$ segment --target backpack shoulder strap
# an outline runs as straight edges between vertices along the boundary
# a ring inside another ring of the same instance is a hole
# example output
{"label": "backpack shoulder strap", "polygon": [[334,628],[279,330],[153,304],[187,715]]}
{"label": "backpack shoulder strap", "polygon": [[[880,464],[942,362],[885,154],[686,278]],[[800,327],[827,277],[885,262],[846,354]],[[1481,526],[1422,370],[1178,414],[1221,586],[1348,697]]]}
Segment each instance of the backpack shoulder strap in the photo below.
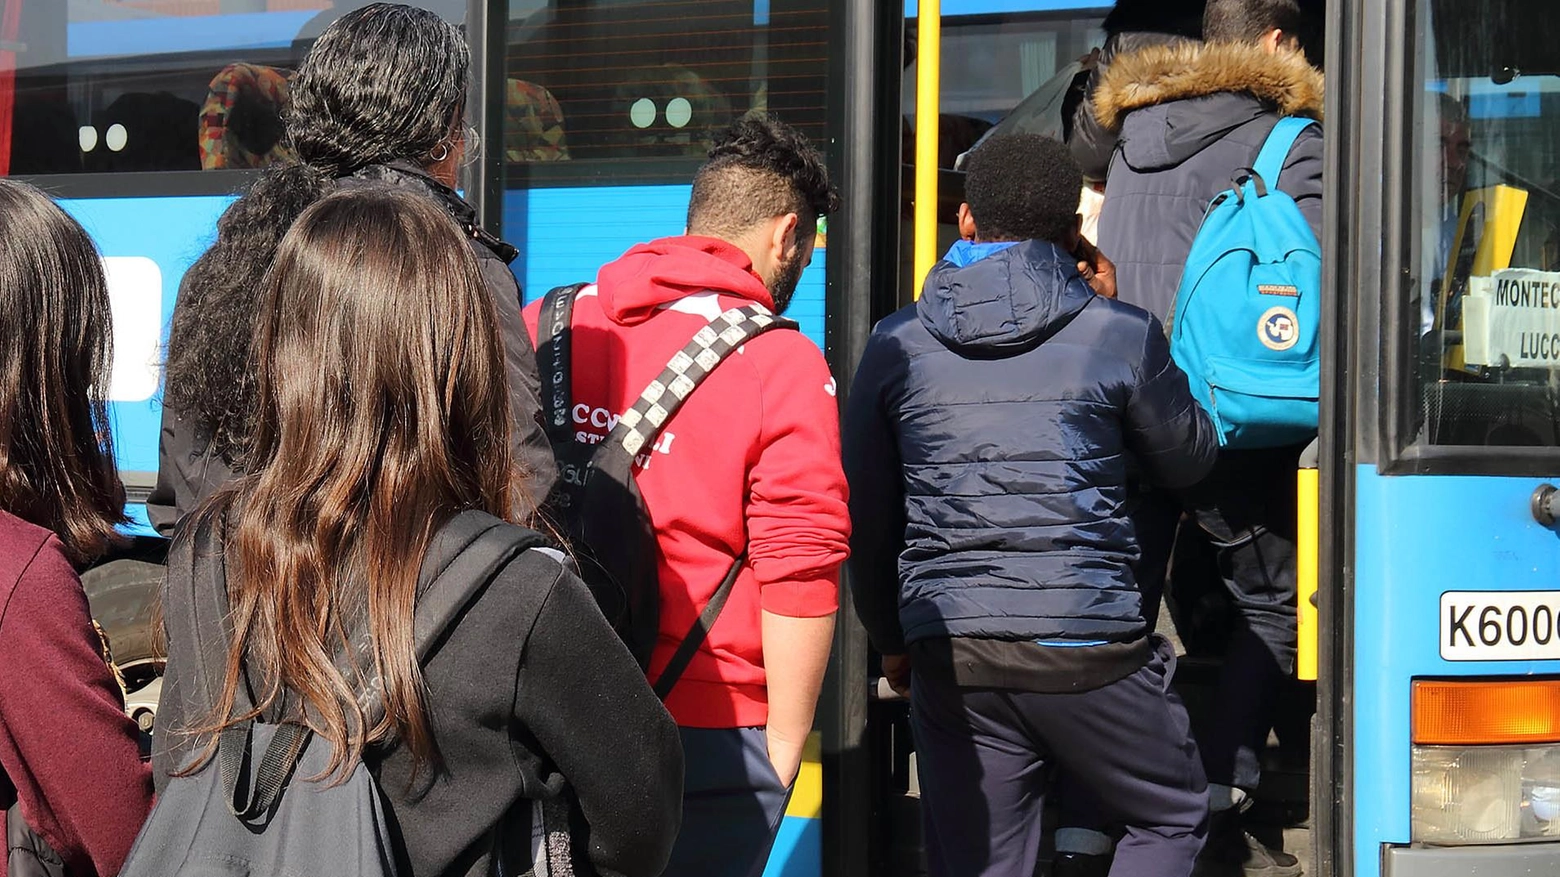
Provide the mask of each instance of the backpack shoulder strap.
{"label": "backpack shoulder strap", "polygon": [[[547,539],[537,532],[510,525],[487,513],[469,510],[456,515],[435,534],[423,564],[414,617],[414,648],[419,664],[423,663],[457,618],[486,587],[503,566],[526,549],[548,544]],[[244,820],[269,812],[284,788],[311,734],[305,727],[291,723],[280,724],[254,770],[256,775],[247,789],[240,786],[244,762],[249,757],[252,720],[225,728],[218,736],[217,762],[225,797],[232,813]],[[385,706],[381,697],[366,704],[366,725],[376,725]],[[356,635],[354,643],[365,640]]]}
{"label": "backpack shoulder strap", "polygon": [[542,380],[542,404],[545,427],[550,441],[556,444],[572,440],[571,420],[572,394],[572,313],[578,293],[590,284],[578,283],[551,289],[544,298],[538,319],[536,357]]}
{"label": "backpack shoulder strap", "polygon": [[1253,169],[1269,189],[1278,189],[1278,180],[1285,162],[1299,136],[1308,128],[1318,123],[1313,119],[1292,116],[1280,119],[1267,138],[1253,165]]}
{"label": "backpack shoulder strap", "polygon": [[698,331],[688,345],[672,357],[659,376],[646,387],[631,409],[623,414],[602,445],[608,451],[626,453],[631,459],[656,441],[662,429],[699,385],[724,361],[742,345],[767,331],[784,328],[797,329],[798,325],[793,321],[773,315],[760,305],[752,304],[727,310]]}
{"label": "backpack shoulder strap", "polygon": [[414,622],[414,643],[419,664],[425,662],[435,646],[456,620],[493,579],[502,568],[524,551],[550,544],[546,537],[535,531],[508,524],[485,512],[469,510],[458,514],[439,531],[424,563],[424,574],[433,573],[431,581],[419,589]]}

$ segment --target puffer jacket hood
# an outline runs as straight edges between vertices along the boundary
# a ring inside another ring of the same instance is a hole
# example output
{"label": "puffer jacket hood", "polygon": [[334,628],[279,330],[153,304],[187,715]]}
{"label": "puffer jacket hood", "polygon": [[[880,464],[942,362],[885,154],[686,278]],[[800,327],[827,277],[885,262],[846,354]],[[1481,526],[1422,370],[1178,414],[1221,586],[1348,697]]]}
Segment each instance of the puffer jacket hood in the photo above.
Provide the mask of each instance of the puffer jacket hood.
{"label": "puffer jacket hood", "polygon": [[1077,272],[1076,261],[1050,242],[1028,241],[1012,245],[972,244],[961,240],[930,273],[917,306],[919,318],[933,336],[953,350],[972,355],[1000,356],[1018,354],[1044,341],[1074,317],[1091,300],[1093,293]]}
{"label": "puffer jacket hood", "polygon": [[645,322],[661,308],[687,296],[714,290],[744,298],[774,310],[773,297],[760,277],[753,271],[751,259],[738,247],[720,239],[700,236],[682,236],[661,239],[633,247],[617,260],[602,267],[597,278],[601,307],[610,320],[621,325],[633,325]]}
{"label": "puffer jacket hood", "polygon": [[1123,157],[1127,164],[1140,172],[1175,167],[1226,137],[1231,131],[1269,114],[1320,118],[1323,94],[1323,77],[1298,51],[1270,54],[1259,47],[1227,43],[1182,43],[1149,47],[1116,58],[1104,76],[1093,102],[1098,121],[1109,129],[1120,131]]}

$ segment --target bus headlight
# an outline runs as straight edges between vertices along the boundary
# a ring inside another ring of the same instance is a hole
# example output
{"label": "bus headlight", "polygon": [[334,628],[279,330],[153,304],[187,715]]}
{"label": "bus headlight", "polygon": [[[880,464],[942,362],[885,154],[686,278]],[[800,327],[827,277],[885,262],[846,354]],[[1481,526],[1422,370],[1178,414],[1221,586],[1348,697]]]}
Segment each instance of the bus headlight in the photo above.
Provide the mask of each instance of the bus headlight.
{"label": "bus headlight", "polygon": [[1539,747],[1501,746],[1414,746],[1412,760],[1412,837],[1415,842],[1446,844],[1510,842],[1527,838],[1560,838],[1560,746]]}

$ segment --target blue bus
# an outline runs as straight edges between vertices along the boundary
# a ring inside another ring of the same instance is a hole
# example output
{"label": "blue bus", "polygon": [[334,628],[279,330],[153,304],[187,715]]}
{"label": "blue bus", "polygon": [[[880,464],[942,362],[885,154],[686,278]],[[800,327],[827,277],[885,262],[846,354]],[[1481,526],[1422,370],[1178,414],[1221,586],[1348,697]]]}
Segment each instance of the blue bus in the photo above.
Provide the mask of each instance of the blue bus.
{"label": "blue bus", "polygon": [[[1285,841],[1315,875],[1560,874],[1560,501],[1560,47],[1560,19],[1545,0],[1334,0],[1327,4],[1328,158],[1323,413],[1308,519],[1312,590],[1299,606],[1310,671],[1290,689],[1261,798],[1274,803],[1272,842]],[[470,118],[486,145],[463,185],[487,226],[522,249],[514,269],[528,295],[593,276],[596,267],[638,241],[681,231],[689,179],[713,127],[751,110],[775,111],[825,145],[845,198],[791,308],[845,385],[873,323],[911,297],[918,43],[934,24],[941,36],[936,202],[944,236],[960,190],[954,159],[1035,90],[1098,44],[1109,3],[1083,0],[945,0],[935,23],[909,0],[428,0],[422,4],[465,26],[477,63]],[[0,169],[49,189],[95,236],[106,262],[114,300],[116,360],[110,394],[121,470],[137,506],[156,474],[161,347],[182,273],[213,237],[215,220],[260,166],[286,150],[275,122],[287,75],[323,27],[361,0],[0,0]],[[875,697],[865,634],[842,620],[814,743],[767,874],[844,877],[920,873],[916,788],[903,704]],[[1208,671],[1193,654],[1178,682],[1193,710]]]}

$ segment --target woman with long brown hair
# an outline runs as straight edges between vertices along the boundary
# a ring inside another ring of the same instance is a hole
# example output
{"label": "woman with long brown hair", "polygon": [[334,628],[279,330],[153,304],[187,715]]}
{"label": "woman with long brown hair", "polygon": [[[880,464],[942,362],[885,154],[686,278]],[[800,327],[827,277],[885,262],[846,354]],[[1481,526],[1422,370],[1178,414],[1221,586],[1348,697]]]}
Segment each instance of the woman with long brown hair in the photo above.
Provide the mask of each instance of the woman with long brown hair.
{"label": "woman with long brown hair", "polygon": [[40,191],[0,178],[0,386],[0,831],[12,848],[23,830],[29,833],[20,843],[47,858],[50,847],[75,875],[116,875],[151,805],[150,775],[140,760],[138,728],[124,714],[123,695],[104,658],[77,572],[110,547],[123,516],[124,492],[115,466],[103,400],[109,384],[110,304],[101,262],[88,235]]}
{"label": "woman with long brown hair", "polygon": [[[429,200],[380,186],[329,194],[305,211],[284,239],[260,289],[253,356],[257,405],[248,471],[199,510],[174,548],[165,600],[169,653],[154,766],[158,782],[211,769],[216,734],[257,715],[273,724],[295,724],[331,742],[335,756],[324,777],[294,777],[293,783],[327,782],[360,757],[378,777],[413,876],[490,873],[494,831],[526,847],[532,824],[515,805],[572,786],[590,838],[585,853],[599,873],[655,876],[666,861],[679,821],[682,763],[676,728],[583,585],[552,553],[525,550],[501,568],[450,627],[423,666],[413,645],[421,585],[436,573],[433,547],[457,516],[478,512],[515,523],[527,492],[512,456],[503,343],[478,264],[454,223]],[[223,631],[180,629],[184,603],[205,587],[225,593],[232,633],[219,667],[202,646]],[[186,708],[202,673],[221,681],[215,711],[190,713]],[[385,708],[377,722],[364,705],[376,690]],[[190,588],[174,585],[189,570]],[[199,546],[215,546],[207,563]]]}

